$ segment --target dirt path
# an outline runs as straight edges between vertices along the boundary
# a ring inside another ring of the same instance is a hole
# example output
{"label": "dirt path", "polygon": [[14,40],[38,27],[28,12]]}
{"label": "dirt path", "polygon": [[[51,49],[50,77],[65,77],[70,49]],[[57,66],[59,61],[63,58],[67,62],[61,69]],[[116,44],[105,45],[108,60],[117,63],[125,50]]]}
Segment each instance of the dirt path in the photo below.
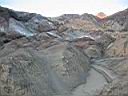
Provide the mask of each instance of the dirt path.
{"label": "dirt path", "polygon": [[117,77],[113,72],[106,68],[99,65],[95,65],[97,64],[93,65],[92,64],[92,68],[96,70],[98,72],[103,75],[107,82],[109,83]]}
{"label": "dirt path", "polygon": [[88,75],[86,84],[83,84],[76,88],[73,92],[72,96],[92,96],[96,93],[95,92],[103,88],[105,84],[107,84],[106,80],[103,75],[98,72],[92,68],[89,72],[89,77]]}
{"label": "dirt path", "polygon": [[86,84],[83,84],[79,86],[74,90],[72,95],[70,96],[95,96],[96,92],[100,91],[105,85],[109,83],[114,79],[116,78],[116,75],[109,70],[105,68],[98,65],[92,65],[92,67],[90,71],[89,72],[89,77],[88,75]]}

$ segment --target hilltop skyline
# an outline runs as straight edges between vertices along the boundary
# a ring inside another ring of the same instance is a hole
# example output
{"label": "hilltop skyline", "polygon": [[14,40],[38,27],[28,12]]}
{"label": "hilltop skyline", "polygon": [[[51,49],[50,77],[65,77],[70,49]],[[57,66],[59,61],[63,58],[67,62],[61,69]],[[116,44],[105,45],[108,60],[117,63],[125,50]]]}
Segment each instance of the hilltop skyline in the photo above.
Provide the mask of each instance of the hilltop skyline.
{"label": "hilltop skyline", "polygon": [[110,15],[117,12],[125,9],[128,8],[128,1],[126,0],[95,0],[95,3],[94,0],[68,0],[70,1],[62,0],[53,0],[55,1],[49,0],[18,0],[1,0],[0,3],[1,6],[6,7],[19,11],[24,11],[29,12],[42,14],[42,15],[50,17],[55,17],[64,14],[80,14],[87,13],[95,15],[100,12],[104,12],[106,15]]}

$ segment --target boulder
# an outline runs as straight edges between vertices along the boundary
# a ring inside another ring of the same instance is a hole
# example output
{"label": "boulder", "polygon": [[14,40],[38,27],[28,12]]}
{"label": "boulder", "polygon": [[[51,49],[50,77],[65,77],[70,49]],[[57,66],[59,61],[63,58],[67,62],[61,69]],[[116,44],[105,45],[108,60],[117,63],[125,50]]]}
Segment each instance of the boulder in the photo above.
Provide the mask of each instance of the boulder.
{"label": "boulder", "polygon": [[37,31],[38,32],[46,32],[50,31],[55,30],[57,29],[53,22],[49,20],[49,19],[38,14],[33,17],[27,22],[25,24],[28,28],[28,29]]}

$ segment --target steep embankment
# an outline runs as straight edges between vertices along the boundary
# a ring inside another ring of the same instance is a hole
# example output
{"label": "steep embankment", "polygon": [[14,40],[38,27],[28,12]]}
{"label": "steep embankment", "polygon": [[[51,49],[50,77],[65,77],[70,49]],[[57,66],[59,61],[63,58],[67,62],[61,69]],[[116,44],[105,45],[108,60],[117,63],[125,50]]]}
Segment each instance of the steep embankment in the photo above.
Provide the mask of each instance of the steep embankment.
{"label": "steep embankment", "polygon": [[[1,95],[18,96],[47,96],[51,96],[57,94],[63,95],[71,92],[72,89],[82,83],[86,83],[87,73],[90,68],[89,63],[90,65],[89,58],[82,53],[79,49],[74,46],[69,42],[62,42],[58,40],[58,38],[50,36],[46,33],[42,33],[32,37],[24,37],[14,40],[2,45],[0,51],[0,71],[0,85]],[[5,90],[7,90],[7,88],[10,88],[9,92]]]}

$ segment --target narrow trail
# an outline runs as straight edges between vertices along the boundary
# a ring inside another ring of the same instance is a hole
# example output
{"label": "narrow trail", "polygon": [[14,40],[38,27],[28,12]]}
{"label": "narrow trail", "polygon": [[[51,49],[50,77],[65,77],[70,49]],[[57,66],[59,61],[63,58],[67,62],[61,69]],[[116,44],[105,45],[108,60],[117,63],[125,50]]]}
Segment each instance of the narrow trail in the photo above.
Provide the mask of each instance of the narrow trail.
{"label": "narrow trail", "polygon": [[96,93],[102,89],[105,85],[109,83],[117,77],[117,76],[108,69],[98,65],[93,64],[95,65],[91,65],[92,68],[91,69],[89,72],[89,77],[88,75],[86,84],[83,84],[79,86],[73,91],[71,96],[95,96]]}
{"label": "narrow trail", "polygon": [[95,65],[97,64],[93,65],[92,64],[92,68],[96,70],[98,72],[103,75],[107,82],[109,83],[115,79],[116,78],[118,77],[113,73],[113,72],[106,68],[99,65]]}
{"label": "narrow trail", "polygon": [[92,68],[91,69],[89,72],[89,76],[87,78],[87,82],[86,83],[79,86],[74,90],[71,96],[93,96],[97,91],[102,89],[103,88],[106,83],[107,85],[107,83],[104,77],[98,72]]}

